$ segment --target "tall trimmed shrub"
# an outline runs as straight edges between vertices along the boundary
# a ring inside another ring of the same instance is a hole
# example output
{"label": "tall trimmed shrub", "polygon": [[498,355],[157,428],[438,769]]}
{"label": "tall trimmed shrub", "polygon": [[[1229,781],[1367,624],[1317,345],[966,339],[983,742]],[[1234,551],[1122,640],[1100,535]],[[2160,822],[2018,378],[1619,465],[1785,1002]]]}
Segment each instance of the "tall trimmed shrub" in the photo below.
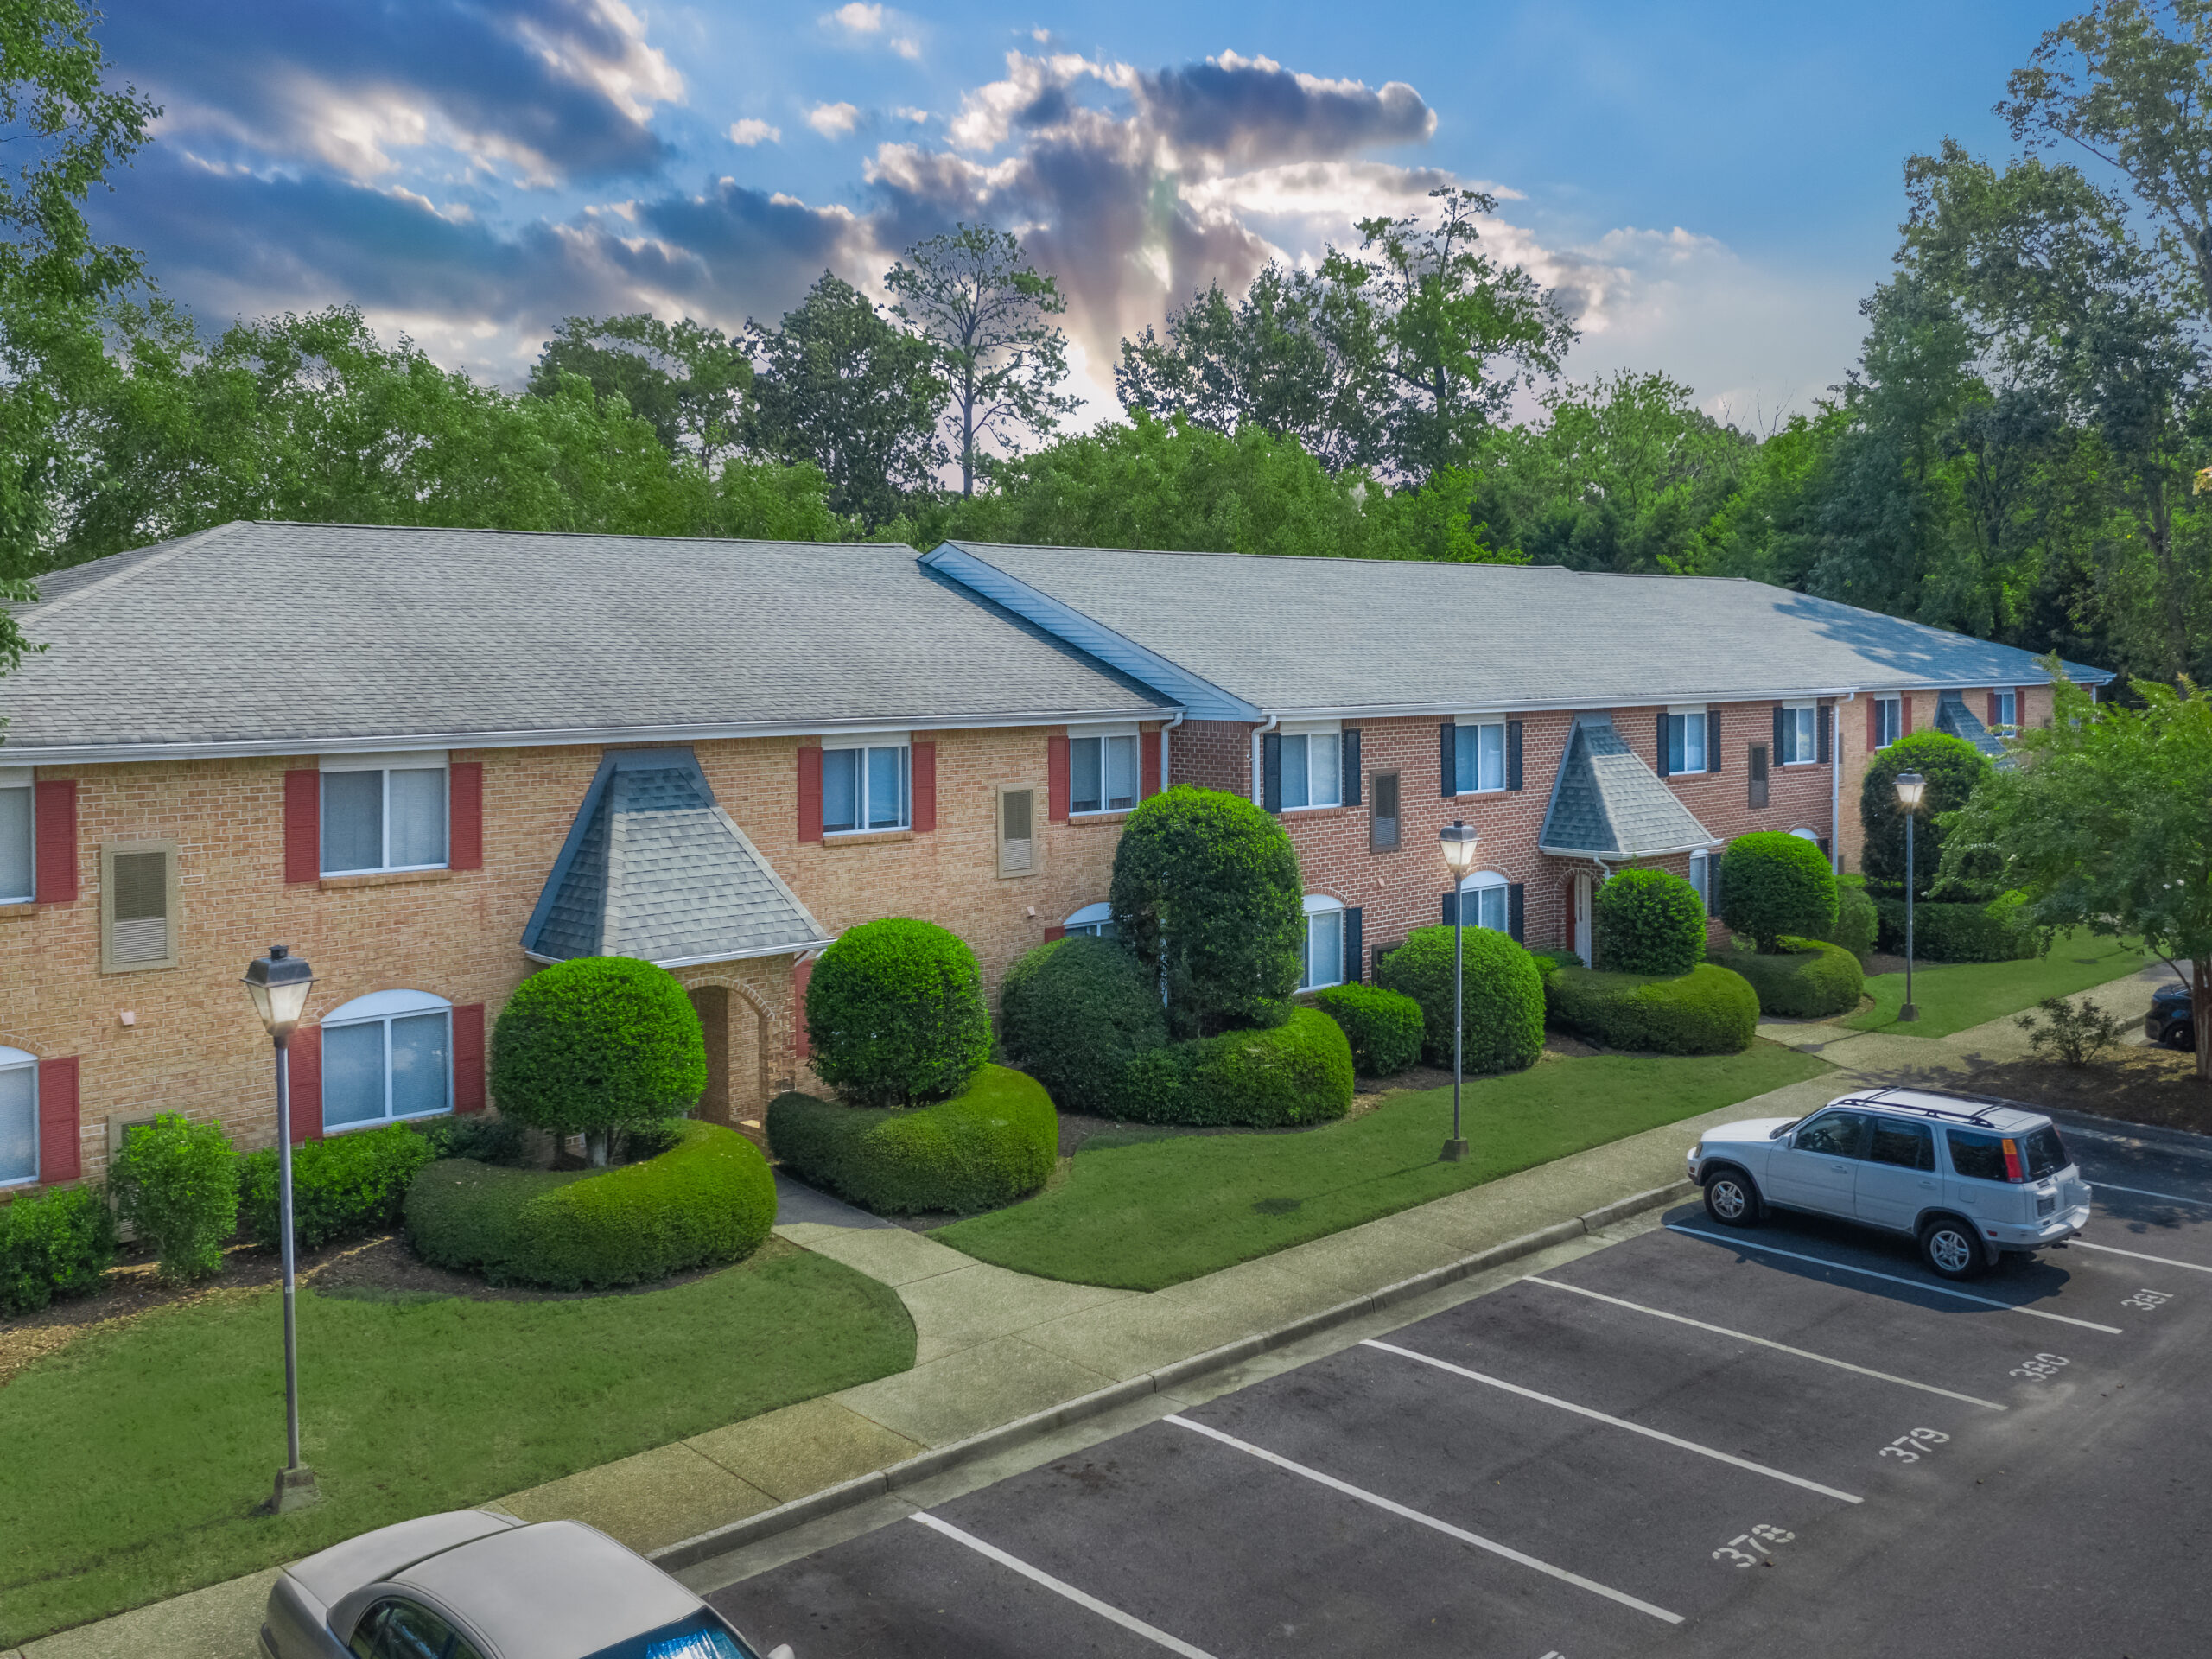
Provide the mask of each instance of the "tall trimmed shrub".
{"label": "tall trimmed shrub", "polygon": [[1827,858],[1813,842],[1789,834],[1770,831],[1745,834],[1729,843],[1721,861],[1722,920],[1732,931],[1753,938],[1762,952],[1777,953],[1783,935],[1822,938],[1835,926],[1837,916],[1836,883]]}
{"label": "tall trimmed shrub", "polygon": [[855,1104],[899,1109],[946,1099],[961,1092],[988,1059],[993,1036],[976,957],[963,940],[939,925],[912,918],[890,918],[863,924],[844,932],[817,961],[808,986],[805,1011],[816,1072]]}
{"label": "tall trimmed shrub", "polygon": [[182,1283],[209,1276],[222,1267],[222,1246],[236,1230],[239,1198],[239,1157],[219,1122],[193,1123],[181,1115],[164,1112],[151,1123],[130,1128],[109,1170],[108,1183],[122,1216],[158,1253],[156,1275],[166,1282]]}
{"label": "tall trimmed shrub", "polygon": [[1141,802],[1124,825],[1116,857],[1109,899],[1122,943],[1141,964],[1160,963],[1170,1031],[1179,1038],[1209,1035],[1240,1027],[1270,1027],[1282,1023],[1301,974],[1304,933],[1303,889],[1296,853],[1280,822],[1243,797],[1182,785]]}
{"label": "tall trimmed shrub", "polygon": [[1135,1056],[1166,1044],[1167,1032],[1157,984],[1116,940],[1078,935],[1039,944],[1010,967],[1001,990],[1000,1036],[1008,1056],[1044,1086],[1059,1108],[1097,1114],[1109,1110],[1125,1067]]}
{"label": "tall trimmed shrub", "polygon": [[706,1050],[698,1017],[681,984],[665,969],[635,958],[597,956],[555,963],[521,982],[497,1020],[492,1043],[490,1089],[501,1114],[558,1135],[583,1133],[594,1163],[605,1164],[613,1131],[679,1116],[695,1107],[708,1084]]}
{"label": "tall trimmed shrub", "polygon": [[[1469,926],[1464,930],[1464,1069],[1470,1074],[1517,1071],[1534,1064],[1541,1052],[1544,1028],[1544,976],[1529,953],[1506,934],[1490,929]],[[1414,930],[1402,945],[1385,957],[1376,976],[1380,985],[1409,996],[1421,1005],[1424,1018],[1423,1056],[1433,1064],[1449,1066],[1452,1062],[1453,928],[1440,925]]]}
{"label": "tall trimmed shrub", "polygon": [[1688,973],[1704,957],[1707,944],[1707,923],[1703,901],[1688,881],[1662,870],[1643,868],[1618,871],[1595,890],[1592,905],[1593,950],[1599,964],[1606,971],[1675,976]]}
{"label": "tall trimmed shrub", "polygon": [[1898,808],[1894,781],[1900,772],[1917,772],[1926,778],[1927,786],[1913,835],[1916,896],[1928,897],[1936,885],[1944,838],[1938,816],[1961,808],[1993,768],[1991,760],[1972,744],[1951,734],[1930,730],[1906,734],[1872,756],[1863,778],[1859,809],[1864,836],[1861,865],[1869,880],[1903,890],[1906,861],[1904,815]]}

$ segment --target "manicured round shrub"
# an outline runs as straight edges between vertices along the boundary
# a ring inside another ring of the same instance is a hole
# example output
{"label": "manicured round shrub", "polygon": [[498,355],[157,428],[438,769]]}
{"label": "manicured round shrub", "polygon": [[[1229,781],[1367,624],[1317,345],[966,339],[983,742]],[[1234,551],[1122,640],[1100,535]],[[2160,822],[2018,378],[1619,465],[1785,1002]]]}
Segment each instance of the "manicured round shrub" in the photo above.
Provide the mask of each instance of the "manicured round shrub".
{"label": "manicured round shrub", "polygon": [[1138,1122],[1211,1126],[1305,1127],[1342,1117],[1350,1108],[1354,1085],[1352,1053],[1344,1033],[1336,1021],[1316,1008],[1299,1007],[1281,1026],[1260,1030],[1238,1030],[1169,1046],[1137,1057],[1126,1070],[1116,1115]]}
{"label": "manicured round shrub", "polygon": [[1856,1009],[1863,995],[1863,972],[1854,954],[1829,942],[1784,937],[1782,953],[1772,955],[1739,949],[1717,950],[1710,958],[1714,964],[1742,976],[1753,988],[1761,1014],[1778,1018],[1823,1018]]}
{"label": "manicured round shrub", "polygon": [[410,1244],[433,1265],[480,1274],[492,1283],[574,1290],[652,1282],[679,1272],[741,1261],[759,1247],[773,1224],[776,1205],[773,1176],[760,1150],[736,1132],[710,1123],[687,1121],[672,1125],[673,1147],[646,1160],[603,1171],[562,1172],[503,1168],[459,1159],[432,1163],[416,1175],[403,1210]]}
{"label": "manicured round shrub", "polygon": [[1008,1057],[1043,1084],[1059,1109],[1091,1113],[1107,1112],[1125,1067],[1135,1056],[1166,1044],[1168,1033],[1156,982],[1116,940],[1079,935],[1045,943],[1027,952],[1009,969],[1001,990],[1000,1035]]}
{"label": "manicured round shrub", "polygon": [[1554,975],[1545,986],[1552,1019],[1560,1026],[1608,1048],[1681,1055],[1722,1054],[1742,1052],[1753,1041],[1759,1010],[1758,996],[1745,979],[1722,968],[1702,963],[1684,976],[1657,978],[1567,968]]}
{"label": "manicured round shrub", "polygon": [[958,937],[931,922],[890,917],[854,926],[841,936],[816,963],[806,993],[805,1014],[817,1075],[848,1098],[861,1105],[898,1109],[949,1098],[963,1091],[988,1059],[993,1036],[975,953]]}
{"label": "manicured round shrub", "polygon": [[1866,891],[1863,876],[1850,876],[1839,879],[1837,892],[1838,906],[1836,925],[1820,937],[1853,953],[1856,957],[1863,957],[1874,950],[1879,930],[1879,914],[1873,899]]}
{"label": "manicured round shrub", "polygon": [[973,1212],[1011,1202],[1042,1187],[1058,1156],[1058,1118],[1051,1100],[1037,1079],[1004,1067],[987,1065],[962,1094],[929,1106],[903,1112],[847,1105],[792,1091],[771,1102],[766,1120],[770,1145],[782,1165],[801,1179],[876,1213]]}
{"label": "manicured round shrub", "polygon": [[594,1162],[604,1162],[613,1130],[680,1116],[696,1105],[709,1082],[704,1040],[698,1017],[681,984],[666,969],[632,957],[581,957],[550,966],[521,982],[496,1021],[491,1048],[490,1087],[501,1115],[558,1135],[585,1134]]}
{"label": "manicured round shrub", "polygon": [[1827,858],[1814,842],[1789,834],[1770,831],[1745,834],[1731,842],[1723,854],[1720,872],[1723,922],[1732,931],[1754,938],[1759,949],[1772,954],[1782,935],[1821,938],[1835,925],[1837,914],[1836,883]]}
{"label": "manicured round shrub", "polygon": [[216,1273],[222,1267],[222,1247],[237,1229],[240,1159],[218,1122],[194,1124],[180,1114],[163,1113],[151,1123],[130,1128],[108,1172],[108,1185],[121,1215],[158,1253],[156,1276],[168,1283],[188,1282]]}
{"label": "manicured round shrub", "polygon": [[[2046,945],[2039,931],[2020,920],[2024,895],[2013,892],[1990,901],[1917,901],[1913,907],[1914,953],[1916,960],[1938,963],[1980,963],[2031,959],[2042,954]],[[1902,955],[1905,949],[1906,905],[1902,898],[1878,894],[1874,900],[1879,918],[1879,941],[1882,950]]]}
{"label": "manicured round shrub", "polygon": [[1411,1066],[1420,1057],[1424,1033],[1424,1014],[1420,1004],[1402,993],[1358,983],[1349,983],[1324,989],[1314,995],[1313,1002],[1344,1029],[1357,1074],[1372,1077],[1392,1077]]}
{"label": "manicured round shrub", "polygon": [[1640,868],[1618,871],[1596,889],[1592,902],[1593,954],[1607,971],[1673,976],[1687,973],[1704,957],[1707,946],[1707,923],[1703,900],[1688,880],[1662,870]]}
{"label": "manicured round shrub", "polygon": [[[1516,1071],[1534,1064],[1542,1050],[1545,976],[1528,951],[1504,933],[1485,928],[1464,928],[1464,1070],[1470,1074]],[[1453,928],[1440,925],[1414,930],[1403,944],[1386,957],[1376,976],[1379,984],[1414,998],[1424,1015],[1423,1057],[1432,1064],[1448,1067],[1452,1063]]]}
{"label": "manicured round shrub", "polygon": [[1926,897],[1936,881],[1944,840],[1937,816],[1961,808],[1992,769],[1991,760],[1972,744],[1950,734],[1930,730],[1909,734],[1874,753],[1862,778],[1859,810],[1865,836],[1860,866],[1870,880],[1901,890],[1906,875],[1905,817],[1897,805],[1894,779],[1903,772],[1918,772],[1928,784],[1914,830],[1915,893]]}
{"label": "manicured round shrub", "polygon": [[[297,1248],[311,1249],[336,1239],[358,1236],[397,1223],[409,1184],[416,1172],[439,1155],[428,1139],[409,1125],[397,1124],[374,1130],[358,1131],[308,1141],[296,1149],[293,1159],[294,1226]],[[241,1165],[241,1209],[248,1236],[263,1249],[282,1247],[278,1154],[272,1147],[246,1155]]]}
{"label": "manicured round shrub", "polygon": [[1121,942],[1139,963],[1161,963],[1170,1031],[1179,1038],[1210,1035],[1230,1028],[1278,1026],[1301,975],[1304,934],[1303,887],[1296,855],[1287,834],[1274,817],[1241,796],[1180,785],[1143,801],[1125,823],[1116,852],[1109,898]]}
{"label": "manicured round shrub", "polygon": [[79,1186],[21,1194],[0,1209],[0,1316],[36,1312],[54,1300],[86,1295],[97,1289],[117,1254],[117,1221],[105,1194],[97,1187]]}

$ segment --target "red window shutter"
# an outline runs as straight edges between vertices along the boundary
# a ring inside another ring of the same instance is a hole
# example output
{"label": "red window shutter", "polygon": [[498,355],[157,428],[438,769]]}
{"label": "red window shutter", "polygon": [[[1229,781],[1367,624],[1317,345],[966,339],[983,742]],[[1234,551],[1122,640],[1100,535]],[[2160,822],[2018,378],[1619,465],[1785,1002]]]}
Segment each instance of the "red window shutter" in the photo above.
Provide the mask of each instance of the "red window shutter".
{"label": "red window shutter", "polygon": [[1877,749],[1879,740],[1878,720],[1878,697],[1869,696],[1866,701],[1866,749],[1870,755]]}
{"label": "red window shutter", "polygon": [[294,1143],[323,1138],[322,1049],[321,1028],[317,1027],[296,1028],[288,1042],[290,1113]]}
{"label": "red window shutter", "polygon": [[937,826],[935,743],[912,743],[911,747],[911,828],[917,833],[933,832]]}
{"label": "red window shutter", "polygon": [[1909,734],[1913,729],[1913,702],[1910,694],[1900,693],[1898,696],[1899,707],[1899,736]]}
{"label": "red window shutter", "polygon": [[1069,741],[1064,734],[1048,738],[1048,822],[1065,823],[1069,820],[1071,782]]}
{"label": "red window shutter", "polygon": [[820,842],[823,838],[823,754],[819,747],[807,747],[798,750],[798,836],[800,842]]}
{"label": "red window shutter", "polygon": [[1044,941],[1049,942],[1064,938],[1066,932],[1065,925],[1047,925],[1044,931]]}
{"label": "red window shutter", "polygon": [[1987,709],[1986,723],[1993,728],[1999,723],[1999,693],[1994,689],[1986,694]]}
{"label": "red window shutter", "polygon": [[1147,798],[1161,791],[1165,786],[1161,773],[1162,740],[1160,732],[1150,731],[1141,734],[1141,763],[1140,798]]}
{"label": "red window shutter", "polygon": [[320,875],[320,772],[315,769],[295,769],[284,773],[284,849],[285,878],[288,885],[317,881]]}
{"label": "red window shutter", "polygon": [[456,1006],[452,1010],[452,1050],[454,1105],[455,1112],[470,1113],[482,1111],[486,1104],[486,1044],[485,1005],[480,1004]]}
{"label": "red window shutter", "polygon": [[807,990],[814,964],[813,959],[796,963],[792,971],[792,998],[793,1001],[792,1040],[794,1057],[797,1061],[804,1062],[810,1058],[811,1051],[805,1012]]}
{"label": "red window shutter", "polygon": [[35,789],[35,900],[41,904],[73,904],[79,897],[75,779],[38,781]]}
{"label": "red window shutter", "polygon": [[78,1056],[43,1059],[38,1066],[38,1118],[39,1180],[48,1185],[79,1179],[81,1173]]}
{"label": "red window shutter", "polygon": [[474,870],[482,867],[482,763],[452,763],[448,773],[449,826],[448,867],[454,870]]}

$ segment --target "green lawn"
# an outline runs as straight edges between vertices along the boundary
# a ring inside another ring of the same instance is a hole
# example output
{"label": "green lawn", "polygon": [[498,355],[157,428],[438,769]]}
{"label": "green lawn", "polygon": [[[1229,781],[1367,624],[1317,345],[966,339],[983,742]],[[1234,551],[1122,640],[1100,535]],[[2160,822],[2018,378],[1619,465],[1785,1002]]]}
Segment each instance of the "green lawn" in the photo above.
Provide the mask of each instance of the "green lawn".
{"label": "green lawn", "polygon": [[284,1452],[280,1298],[273,1292],[223,1294],[90,1333],[0,1387],[6,1449],[0,1467],[0,1646],[251,1572],[399,1519],[482,1502],[773,1408],[909,1368],[915,1355],[915,1331],[895,1292],[830,1261],[772,1240],[750,1262],[678,1287],[565,1301],[482,1301],[423,1293],[303,1292],[299,1300],[304,1453],[325,1495],[320,1506],[280,1518],[255,1515]]}
{"label": "green lawn", "polygon": [[2137,972],[2149,959],[2140,948],[2081,931],[2060,936],[2044,957],[2008,963],[1916,966],[1913,976],[1915,1000],[1920,1016],[1917,1021],[1898,1024],[1896,1015],[1904,1001],[1904,976],[1902,972],[1867,977],[1865,987],[1876,1005],[1837,1022],[1849,1027],[1936,1039],[2030,1007],[2049,996],[2070,995]]}
{"label": "green lawn", "polygon": [[1465,1091],[1465,1122],[1473,1156],[1463,1164],[1440,1164],[1436,1154],[1450,1131],[1451,1089],[1402,1096],[1357,1118],[1300,1133],[1201,1136],[1103,1136],[1084,1143],[1065,1183],[1025,1203],[949,1225],[931,1236],[982,1261],[1052,1279],[1142,1290],[1157,1289],[1336,1231],[1596,1145],[1713,1109],[1828,1070],[1820,1059],[1761,1041],[1739,1056],[1694,1058],[1606,1055],[1547,1061],[1525,1072],[1472,1082]]}

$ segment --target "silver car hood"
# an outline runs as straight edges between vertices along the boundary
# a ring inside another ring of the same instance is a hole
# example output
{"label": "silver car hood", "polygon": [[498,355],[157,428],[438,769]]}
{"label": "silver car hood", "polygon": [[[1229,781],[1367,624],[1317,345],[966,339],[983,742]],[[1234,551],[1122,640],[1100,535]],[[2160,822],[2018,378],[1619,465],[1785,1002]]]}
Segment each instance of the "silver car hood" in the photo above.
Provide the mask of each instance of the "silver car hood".
{"label": "silver car hood", "polygon": [[1702,1131],[1700,1141],[1708,1147],[1719,1144],[1770,1143],[1773,1139],[1775,1131],[1800,1120],[1794,1117],[1767,1117],[1738,1121]]}

